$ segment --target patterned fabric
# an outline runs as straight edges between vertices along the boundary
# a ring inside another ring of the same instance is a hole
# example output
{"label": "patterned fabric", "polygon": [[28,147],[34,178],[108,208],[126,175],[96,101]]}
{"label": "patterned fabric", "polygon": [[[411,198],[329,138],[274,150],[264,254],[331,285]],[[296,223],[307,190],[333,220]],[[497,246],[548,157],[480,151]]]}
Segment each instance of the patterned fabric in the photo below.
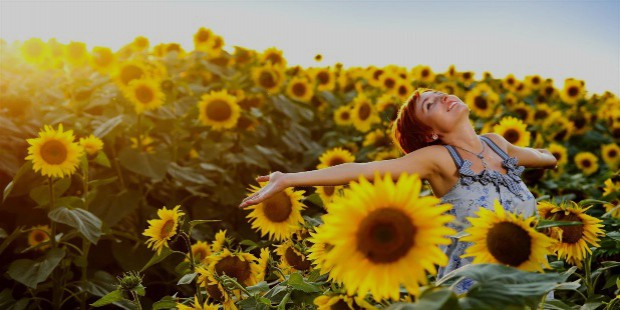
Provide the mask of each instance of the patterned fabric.
{"label": "patterned fabric", "polygon": [[[477,174],[471,170],[471,162],[462,158],[453,146],[445,145],[453,159],[460,175],[459,179],[456,183],[441,199],[443,203],[449,203],[454,206],[449,212],[457,218],[447,225],[459,232],[469,225],[466,217],[473,217],[480,207],[493,210],[493,203],[495,199],[499,200],[505,210],[522,214],[527,217],[534,215],[536,211],[536,203],[535,198],[520,178],[525,167],[518,165],[518,160],[514,157],[510,157],[492,141],[484,136],[479,138],[485,143],[503,159],[502,165],[506,170],[506,174],[490,169],[486,169]],[[441,278],[446,274],[460,267],[471,263],[474,258],[460,258],[471,243],[467,242],[459,242],[454,237],[451,244],[441,247],[448,257],[449,261],[447,266],[439,268],[437,278]],[[461,282],[455,287],[455,291],[460,294],[468,290],[473,283],[468,279]]]}

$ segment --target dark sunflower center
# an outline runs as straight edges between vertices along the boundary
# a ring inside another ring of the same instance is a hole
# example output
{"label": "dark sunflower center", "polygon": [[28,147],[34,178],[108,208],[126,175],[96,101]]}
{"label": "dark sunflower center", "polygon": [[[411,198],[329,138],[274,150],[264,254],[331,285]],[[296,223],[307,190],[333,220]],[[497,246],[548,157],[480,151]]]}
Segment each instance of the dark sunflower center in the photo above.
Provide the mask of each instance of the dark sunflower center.
{"label": "dark sunflower center", "polygon": [[208,295],[212,298],[218,301],[224,301],[224,297],[217,284],[205,284]]}
{"label": "dark sunflower center", "polygon": [[293,85],[292,90],[293,94],[296,96],[301,97],[305,95],[306,93],[306,85],[302,83],[297,83]]}
{"label": "dark sunflower center", "polygon": [[515,110],[515,112],[519,117],[521,119],[527,119],[528,113],[529,112],[525,109],[519,108]]}
{"label": "dark sunflower center", "polygon": [[175,51],[176,52],[180,52],[181,50],[181,49],[180,45],[175,43],[171,43],[166,46],[166,52],[171,52]]}
{"label": "dark sunflower center", "polygon": [[545,87],[544,91],[547,97],[548,96],[549,96],[553,94],[554,90],[554,88],[550,86],[546,86],[548,87]]}
{"label": "dark sunflower center", "polygon": [[264,87],[265,88],[271,88],[275,87],[276,83],[276,82],[273,75],[271,73],[264,71],[260,73],[259,79],[260,85]]}
{"label": "dark sunflower center", "polygon": [[489,231],[487,237],[487,247],[490,253],[501,263],[516,267],[527,261],[531,253],[531,245],[532,241],[530,235],[521,227],[515,224],[508,222],[501,222],[494,225]]}
{"label": "dark sunflower center", "polygon": [[396,83],[394,79],[392,78],[387,78],[384,82],[385,87],[390,89],[394,87]]}
{"label": "dark sunflower center", "polygon": [[588,168],[592,166],[592,164],[590,160],[589,159],[585,159],[581,161],[581,165],[585,168]]}
{"label": "dark sunflower center", "polygon": [[36,231],[34,234],[33,239],[38,243],[39,243],[45,240],[47,236],[44,232],[40,231]]}
{"label": "dark sunflower center", "polygon": [[422,79],[423,78],[425,78],[429,76],[430,75],[430,71],[427,69],[423,69],[421,72]]}
{"label": "dark sunflower center", "polygon": [[567,134],[568,133],[566,129],[563,129],[561,130],[556,134],[555,139],[558,140],[563,140],[564,138]]}
{"label": "dark sunflower center", "polygon": [[612,131],[612,133],[613,137],[617,139],[620,138],[620,128],[614,128]]}
{"label": "dark sunflower center", "polygon": [[406,86],[401,86],[399,87],[398,88],[398,94],[401,96],[403,96],[407,94],[408,92],[408,90]]}
{"label": "dark sunflower center", "polygon": [[607,152],[607,157],[611,158],[612,159],[616,157],[617,155],[617,151],[614,149],[612,149]]}
{"label": "dark sunflower center", "polygon": [[317,79],[318,79],[320,84],[325,85],[323,84],[328,84],[330,81],[330,77],[328,73],[324,71],[322,71],[317,75]]}
{"label": "dark sunflower center", "polygon": [[578,87],[573,86],[568,88],[567,93],[570,97],[576,97],[578,95],[579,91]]}
{"label": "dark sunflower center", "polygon": [[330,159],[328,163],[328,166],[333,166],[345,163],[344,159],[340,157],[334,157]]}
{"label": "dark sunflower center", "polygon": [[53,165],[57,165],[63,163],[67,158],[67,149],[65,145],[61,142],[57,140],[51,140],[46,142],[42,145],[40,150],[41,156],[46,163]]}
{"label": "dark sunflower center", "polygon": [[358,115],[361,120],[366,120],[370,115],[371,110],[369,105],[367,103],[363,103],[365,104],[362,104],[359,110]]}
{"label": "dark sunflower center", "polygon": [[306,260],[303,256],[298,255],[293,249],[289,247],[286,251],[285,254],[285,258],[289,265],[298,270],[302,270],[304,271],[309,269],[311,264],[310,260]]}
{"label": "dark sunflower center", "polygon": [[540,78],[538,77],[533,77],[531,81],[532,81],[532,84],[537,85],[540,83]]}
{"label": "dark sunflower center", "polygon": [[266,58],[266,59],[272,63],[275,64],[280,64],[282,60],[280,56],[278,54],[272,53]]}
{"label": "dark sunflower center", "polygon": [[582,116],[578,116],[574,121],[574,124],[577,129],[581,129],[582,128],[587,124],[587,120],[583,117]]}
{"label": "dark sunflower center", "polygon": [[350,310],[350,308],[346,302],[344,300],[340,299],[336,302],[336,303],[330,306],[330,310]]}
{"label": "dark sunflower center", "polygon": [[514,144],[514,143],[518,141],[520,137],[520,133],[517,130],[513,129],[508,129],[503,135],[509,142]]}
{"label": "dark sunflower center", "polygon": [[552,155],[557,159],[555,160],[560,161],[562,158],[562,154],[558,152],[552,152]]}
{"label": "dark sunflower center", "polygon": [[205,249],[202,248],[197,250],[194,253],[194,259],[197,260],[201,261],[202,260],[207,256],[207,253]]}
{"label": "dark sunflower center", "polygon": [[153,100],[155,95],[154,94],[153,90],[148,86],[145,85],[141,85],[135,89],[135,93],[136,97],[140,103],[144,104],[148,104],[149,103]]}
{"label": "dark sunflower center", "polygon": [[245,282],[249,278],[251,274],[251,269],[249,261],[243,261],[235,256],[229,256],[231,257],[226,257],[217,262],[215,266],[215,270],[219,275],[226,274],[227,276],[236,278],[238,282]]}
{"label": "dark sunflower center", "polygon": [[474,103],[477,108],[482,110],[486,110],[488,106],[486,99],[481,96],[476,96],[474,100]]}
{"label": "dark sunflower center", "polygon": [[471,78],[471,74],[470,72],[466,72],[463,74],[463,78],[466,80],[470,79]]}
{"label": "dark sunflower center", "polygon": [[544,110],[539,110],[534,114],[534,118],[538,120],[543,119],[544,119],[548,116],[548,112]]}
{"label": "dark sunflower center", "polygon": [[124,85],[128,85],[132,80],[141,78],[143,74],[143,70],[138,67],[134,65],[128,65],[123,68],[121,74],[121,81],[122,81]]}
{"label": "dark sunflower center", "polygon": [[169,237],[173,229],[174,225],[174,220],[170,219],[171,220],[167,220],[162,227],[160,236],[161,238],[165,238]]}
{"label": "dark sunflower center", "polygon": [[232,111],[231,107],[230,107],[229,103],[223,100],[214,100],[208,104],[206,111],[207,117],[212,120],[219,121],[223,121],[227,120],[231,117]]}
{"label": "dark sunflower center", "polygon": [[324,186],[323,188],[325,195],[330,196],[332,196],[335,192],[335,187],[333,186]]}
{"label": "dark sunflower center", "polygon": [[376,80],[380,79],[378,78],[385,72],[382,70],[376,70],[373,74],[373,78]]}
{"label": "dark sunflower center", "polygon": [[511,78],[507,79],[507,84],[509,85],[513,85],[515,82],[515,80]]}
{"label": "dark sunflower center", "polygon": [[382,208],[369,213],[362,221],[360,225],[356,236],[357,240],[357,249],[367,258],[375,263],[392,263],[407,255],[407,254],[414,245],[414,238],[417,231],[408,215],[399,210],[391,208]]}
{"label": "dark sunflower center", "polygon": [[374,145],[377,147],[385,146],[389,146],[391,142],[389,138],[385,136],[381,136],[374,141]]}
{"label": "dark sunflower center", "polygon": [[[562,235],[562,242],[572,244],[577,243],[582,237],[584,230],[583,225],[578,225],[574,226],[560,226],[563,232]],[[582,222],[581,218],[578,215],[571,213],[569,215],[565,215],[562,213],[556,215],[556,220],[561,221],[571,221]]]}
{"label": "dark sunflower center", "polygon": [[289,196],[282,192],[280,192],[267,199],[264,203],[264,207],[263,211],[266,217],[272,222],[283,222],[287,220],[292,212],[292,204],[290,200]]}
{"label": "dark sunflower center", "polygon": [[341,118],[344,120],[349,120],[350,118],[350,113],[346,111],[341,114]]}

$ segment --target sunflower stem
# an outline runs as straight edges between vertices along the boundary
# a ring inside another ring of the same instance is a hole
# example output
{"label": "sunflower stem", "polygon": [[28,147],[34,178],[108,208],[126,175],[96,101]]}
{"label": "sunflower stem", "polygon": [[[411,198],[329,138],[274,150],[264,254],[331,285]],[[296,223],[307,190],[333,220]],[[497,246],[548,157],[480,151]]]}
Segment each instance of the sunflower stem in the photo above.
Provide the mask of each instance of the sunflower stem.
{"label": "sunflower stem", "polygon": [[587,296],[588,298],[592,297],[592,296],[594,292],[594,288],[592,284],[591,277],[591,265],[592,255],[590,254],[586,254],[585,262],[584,267],[585,275],[585,279],[587,291]]}
{"label": "sunflower stem", "polygon": [[116,153],[115,145],[116,143],[116,139],[113,139],[114,143],[113,144],[110,148],[112,153],[115,169],[119,179],[121,187],[121,191],[126,189],[124,179],[120,169],[120,161]]}
{"label": "sunflower stem", "polygon": [[[83,258],[81,272],[81,277],[82,287],[83,291],[80,298],[80,305],[83,310],[87,309],[86,302],[89,296],[87,291],[85,289],[87,286],[87,281],[88,255],[91,243],[86,238],[82,238],[82,252],[81,254]],[[88,211],[89,205],[88,196],[89,186],[88,188],[89,170],[89,166],[85,163],[85,169],[83,169],[82,173],[84,209]],[[88,158],[82,159],[86,161],[87,164]]]}
{"label": "sunflower stem", "polygon": [[[58,276],[57,269],[52,270],[52,279],[53,287],[52,291],[53,294],[52,299],[53,309],[60,309],[62,298],[63,291],[61,290],[62,286],[58,282]],[[50,207],[49,211],[52,212],[54,209],[55,204],[54,193],[54,189],[53,176],[48,177],[50,200]],[[56,222],[50,218],[51,222],[51,243],[54,250],[58,245],[55,238],[56,236]]]}
{"label": "sunflower stem", "polygon": [[139,298],[137,294],[134,290],[131,290],[131,293],[134,304],[135,302],[136,307],[138,310],[142,310],[141,304]]}
{"label": "sunflower stem", "polygon": [[[185,241],[188,249],[188,253],[190,258],[190,265],[192,273],[195,273],[195,264],[193,252],[191,248],[191,245],[190,236],[184,232],[180,232],[182,233],[180,234]],[[200,286],[196,278],[195,277],[194,281],[196,289],[196,294],[198,298],[199,304],[202,305],[203,303],[203,297],[201,293]]]}

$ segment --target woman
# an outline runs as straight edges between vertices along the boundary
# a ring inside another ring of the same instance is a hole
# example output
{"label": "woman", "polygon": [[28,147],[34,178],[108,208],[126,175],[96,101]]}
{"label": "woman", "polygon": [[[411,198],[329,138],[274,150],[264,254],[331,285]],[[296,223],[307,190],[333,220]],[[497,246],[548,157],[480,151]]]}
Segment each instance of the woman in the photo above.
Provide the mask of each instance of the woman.
{"label": "woman", "polygon": [[[401,107],[392,128],[392,138],[406,155],[400,158],[366,163],[346,163],[323,169],[294,173],[274,172],[267,176],[259,176],[256,181],[269,181],[268,185],[242,201],[241,208],[257,204],[288,187],[299,186],[328,186],[343,185],[356,180],[361,173],[369,180],[373,180],[375,170],[382,174],[390,172],[395,182],[401,173],[417,174],[429,182],[434,195],[441,198],[442,203],[450,203],[454,206],[451,212],[457,218],[450,226],[460,232],[468,216],[474,216],[479,207],[493,210],[493,200],[498,199],[505,209],[528,216],[535,215],[537,201],[519,177],[525,167],[534,168],[553,168],[558,161],[548,150],[519,147],[511,144],[500,135],[492,134],[477,135],[469,120],[469,108],[456,96],[429,89],[417,89]],[[443,249],[450,259],[448,265],[438,270],[438,279],[447,273],[471,262],[472,258],[460,258],[468,244],[454,239],[451,244]],[[459,294],[471,286],[472,282],[462,281],[456,289]]]}

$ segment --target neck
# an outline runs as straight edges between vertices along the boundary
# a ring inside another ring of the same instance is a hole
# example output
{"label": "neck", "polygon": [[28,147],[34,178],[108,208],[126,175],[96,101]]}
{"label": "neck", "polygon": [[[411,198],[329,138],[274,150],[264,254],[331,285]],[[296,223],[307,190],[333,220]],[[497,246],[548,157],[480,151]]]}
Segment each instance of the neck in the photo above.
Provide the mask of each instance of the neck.
{"label": "neck", "polygon": [[460,126],[454,130],[449,133],[443,135],[441,139],[444,143],[449,145],[456,146],[463,148],[472,152],[478,153],[483,149],[483,145],[471,124],[468,122],[466,125]]}

